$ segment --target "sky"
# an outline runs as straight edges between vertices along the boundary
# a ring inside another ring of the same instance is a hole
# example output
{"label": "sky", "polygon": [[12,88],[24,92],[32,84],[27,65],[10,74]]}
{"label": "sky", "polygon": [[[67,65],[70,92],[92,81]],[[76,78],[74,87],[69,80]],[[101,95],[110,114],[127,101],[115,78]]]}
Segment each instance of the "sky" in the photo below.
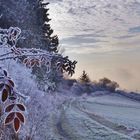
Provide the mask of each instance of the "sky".
{"label": "sky", "polygon": [[86,70],[91,80],[97,80],[104,77],[107,77],[119,83],[120,87],[123,89],[134,91],[140,91],[140,28],[140,0],[50,0],[50,4],[49,8],[50,18],[52,19],[50,23],[55,32],[59,36],[60,44],[60,49],[64,50],[64,54],[69,56],[73,60],[77,60],[78,62],[76,69],[76,73],[73,78],[78,78],[81,74],[83,70]]}

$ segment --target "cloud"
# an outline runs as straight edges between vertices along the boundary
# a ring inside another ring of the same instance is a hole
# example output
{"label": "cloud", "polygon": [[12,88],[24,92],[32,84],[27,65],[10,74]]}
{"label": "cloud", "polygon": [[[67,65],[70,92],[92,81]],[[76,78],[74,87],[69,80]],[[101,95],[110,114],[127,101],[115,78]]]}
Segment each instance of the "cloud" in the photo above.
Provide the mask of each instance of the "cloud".
{"label": "cloud", "polygon": [[129,29],[129,32],[132,33],[140,33],[140,26],[136,26],[138,27],[133,27]]}
{"label": "cloud", "polygon": [[60,43],[70,45],[80,45],[78,46],[84,45],[88,46],[89,45],[93,44],[93,45],[100,42],[105,42],[107,41],[100,40],[100,37],[94,36],[88,34],[86,35],[78,35],[70,37],[64,38],[60,41]]}
{"label": "cloud", "polygon": [[52,27],[58,35],[60,40],[60,44],[66,51],[66,55],[68,55],[72,58],[78,60],[78,65],[76,70],[76,74],[82,71],[80,70],[86,69],[91,76],[93,76],[93,79],[105,76],[110,78],[119,82],[121,86],[130,89],[139,89],[140,75],[139,76],[140,67],[139,63],[140,57],[139,53],[140,51],[140,0],[78,0],[50,0],[50,16],[52,19],[51,23]]}
{"label": "cloud", "polygon": [[[137,35],[140,35],[140,0],[124,0],[126,1],[118,0],[87,0],[83,2],[83,0],[50,0],[50,14],[52,19],[51,23],[52,27],[59,36],[60,40],[60,43],[65,44],[69,44],[73,47],[78,45],[81,46],[81,49],[86,50],[90,50],[92,49],[91,44],[93,44],[93,51],[101,52],[101,50],[105,51],[105,50],[110,52],[111,50],[113,51],[118,50],[117,47],[118,47],[120,51],[125,49],[128,46],[124,46],[124,44],[127,45],[127,39],[133,38]],[[129,42],[135,48],[135,40],[131,40]],[[119,40],[126,40],[124,41],[122,46],[122,42]],[[83,44],[87,44],[84,49]],[[96,50],[95,49],[95,44],[97,45]],[[136,41],[136,47],[137,45],[137,39]],[[87,46],[90,44],[90,47]],[[117,46],[120,45],[119,47]],[[129,44],[128,47],[130,46]]]}

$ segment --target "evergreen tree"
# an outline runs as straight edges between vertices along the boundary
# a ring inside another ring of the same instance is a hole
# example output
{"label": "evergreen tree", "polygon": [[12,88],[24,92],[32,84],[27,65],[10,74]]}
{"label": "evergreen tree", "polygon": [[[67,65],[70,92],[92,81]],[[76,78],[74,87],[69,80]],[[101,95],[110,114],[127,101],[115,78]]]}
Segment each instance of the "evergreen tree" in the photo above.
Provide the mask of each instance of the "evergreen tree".
{"label": "evergreen tree", "polygon": [[57,47],[59,43],[58,37],[56,35],[52,36],[53,32],[53,31],[50,26],[49,22],[51,19],[47,16],[49,16],[48,11],[49,10],[47,7],[48,3],[43,2],[43,0],[7,0],[9,1],[4,0],[0,0],[0,28],[7,28],[7,29],[12,26],[16,27],[16,26],[23,30],[22,31],[21,37],[22,36],[21,40],[18,42],[18,46],[24,48],[22,47],[31,48],[38,48],[45,49],[52,52],[57,52]]}
{"label": "evergreen tree", "polygon": [[88,74],[84,71],[86,70],[84,70],[80,78],[80,82],[85,83],[89,83],[90,81]]}

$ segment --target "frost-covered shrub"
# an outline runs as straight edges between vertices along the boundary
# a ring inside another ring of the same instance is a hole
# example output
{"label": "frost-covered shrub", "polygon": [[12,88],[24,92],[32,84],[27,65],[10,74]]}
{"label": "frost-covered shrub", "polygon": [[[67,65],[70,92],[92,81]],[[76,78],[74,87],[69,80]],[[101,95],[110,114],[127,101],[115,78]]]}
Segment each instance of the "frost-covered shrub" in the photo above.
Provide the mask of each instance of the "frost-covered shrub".
{"label": "frost-covered shrub", "polygon": [[82,95],[83,91],[83,88],[80,83],[74,83],[72,87],[71,88],[71,92],[74,94],[78,95]]}
{"label": "frost-covered shrub", "polygon": [[92,91],[93,93],[94,87],[93,89],[94,86],[92,82],[91,82],[89,77],[87,73],[84,71],[83,71],[82,75],[80,77],[78,82],[73,85],[71,89],[74,94],[81,95],[85,93],[90,94]]}
{"label": "frost-covered shrub", "polygon": [[90,86],[91,88],[90,80],[86,72],[84,70],[78,81],[74,82],[71,87],[71,89],[72,93],[77,95],[81,95],[85,93],[90,93]]}
{"label": "frost-covered shrub", "polygon": [[[25,113],[26,120],[25,125],[21,127],[21,129],[19,133],[19,139],[24,140],[28,138],[37,139],[35,140],[45,139],[49,134],[49,123],[53,114],[57,114],[59,106],[69,97],[67,97],[58,93],[51,94],[43,92],[38,90],[36,83],[32,77],[31,71],[28,69],[23,65],[14,61],[10,61],[13,63],[4,63],[3,66],[5,65],[5,68],[9,68],[8,67],[11,69],[10,74],[13,78],[18,89],[24,96],[25,100],[24,99],[25,103],[27,109]],[[4,139],[10,140],[11,138],[11,134],[14,135],[13,130],[11,133],[11,130],[6,127],[3,138]]]}
{"label": "frost-covered shrub", "polygon": [[[34,67],[41,67],[41,65],[48,65],[46,66],[48,74],[51,70],[51,61],[53,57],[58,58],[62,58],[58,60],[60,61],[56,61],[58,68],[61,70],[67,71],[68,73],[73,74],[74,67],[75,63],[71,64],[73,63],[67,58],[64,58],[60,55],[53,54],[43,50],[37,49],[26,49],[22,48],[22,49],[16,47],[16,44],[21,30],[18,28],[11,27],[8,29],[1,29],[0,32],[0,50],[1,48],[0,55],[0,65],[9,71],[9,75],[12,76],[15,81],[17,88],[22,94],[19,94],[23,99],[26,103],[27,111],[25,114],[27,119],[26,120],[26,125],[22,127],[20,132],[18,135],[13,132],[10,132],[11,129],[5,131],[4,136],[3,134],[3,139],[9,140],[13,138],[14,137],[21,139],[27,139],[32,138],[40,140],[41,139],[46,139],[47,135],[48,135],[46,130],[49,130],[48,122],[50,121],[51,117],[52,114],[57,112],[58,110],[59,105],[60,105],[68,98],[63,95],[57,94],[55,94],[51,95],[38,90],[37,84],[35,81],[35,76],[32,75],[32,70],[30,70]],[[52,87],[51,91],[55,89],[55,83],[51,82],[48,79],[46,86],[47,89]],[[3,100],[4,102],[7,98],[7,91],[9,88],[7,89],[2,89]],[[18,131],[20,124],[19,126],[19,121],[17,121],[17,117],[11,117],[15,120],[16,124],[15,130]],[[24,117],[20,114],[22,123],[24,121]],[[19,102],[18,104],[17,102],[15,106],[19,106]],[[11,106],[9,107],[13,109],[13,103]],[[7,76],[6,72],[4,71],[5,76]],[[14,115],[14,111],[13,113],[10,115]],[[5,123],[6,125],[7,121],[7,119]],[[46,58],[50,58],[51,59],[46,59]],[[10,116],[11,122],[12,120]],[[65,66],[63,65],[68,64]]]}
{"label": "frost-covered shrub", "polygon": [[93,81],[95,82],[78,82],[74,84],[71,88],[72,93],[76,94],[77,95],[81,95],[87,93],[89,96],[92,92],[94,95],[94,92],[99,91],[106,91],[108,94],[108,90],[110,92],[115,92],[118,87],[119,89],[119,84],[118,86],[117,82],[109,80],[108,78],[103,78],[98,81],[100,82]]}
{"label": "frost-covered shrub", "polygon": [[60,84],[58,86],[58,90],[60,88],[69,90],[69,88],[70,90],[72,86],[77,83],[77,80],[75,79],[62,79]]}
{"label": "frost-covered shrub", "polygon": [[[11,27],[8,29],[2,29],[0,30],[1,34],[0,33],[1,38],[0,43],[4,43],[2,44],[7,46],[1,48],[5,48],[3,53],[0,57],[1,62],[2,61],[5,61],[11,59],[17,60],[19,63],[23,63],[27,68],[31,68],[32,69],[32,73],[36,75],[36,78],[38,82],[39,88],[43,90],[47,89],[44,87],[49,84],[47,83],[50,82],[55,83],[55,85],[62,80],[63,74],[64,73],[66,73],[71,76],[74,74],[75,66],[77,62],[75,61],[71,61],[67,58],[69,57],[64,57],[60,54],[54,53],[49,52],[44,50],[32,48],[33,49],[17,48],[17,42],[19,39],[19,38],[21,31],[18,27]],[[54,91],[54,87],[49,87],[49,89],[53,89]]]}
{"label": "frost-covered shrub", "polygon": [[68,87],[72,87],[76,82],[77,84],[77,80],[73,79],[65,79],[65,82],[67,82]]}
{"label": "frost-covered shrub", "polygon": [[90,95],[90,93],[94,92],[94,85],[91,83],[82,83],[76,82],[78,83],[74,83],[74,84],[71,88],[72,93],[77,95],[81,95],[86,93],[86,94]]}
{"label": "frost-covered shrub", "polygon": [[[65,72],[73,76],[76,63],[76,61],[70,61],[68,57],[64,57],[59,53],[58,52],[59,40],[57,35],[53,35],[53,31],[54,32],[49,23],[50,20],[48,10],[49,12],[49,8],[47,7],[49,3],[44,0],[24,0],[20,1],[14,0],[4,1],[6,0],[1,0],[0,3],[0,27],[3,28],[9,28],[12,26],[11,25],[19,27],[22,31],[20,35],[20,40],[18,40],[16,48],[12,49],[12,50],[18,54],[21,53],[20,48],[26,48],[26,50],[28,54],[32,52],[36,53],[36,58],[31,58],[31,56],[24,61],[26,66],[31,67],[29,66],[34,66],[32,70],[32,73],[36,75],[36,79],[38,82],[38,87],[43,90],[46,90],[46,86],[48,82],[52,82],[56,84],[56,88],[58,83],[62,80],[63,74]],[[44,66],[44,64],[40,65],[39,61],[42,61],[42,64],[44,59],[49,60]],[[37,56],[38,51],[39,52],[43,54],[44,52],[45,56]],[[50,66],[50,60],[51,62],[51,72],[50,70],[48,75],[48,69]],[[48,57],[48,52],[53,57]],[[18,50],[16,49],[19,48]],[[31,49],[34,48],[33,50]]]}
{"label": "frost-covered shrub", "polygon": [[[50,129],[48,123],[50,120],[53,113],[58,113],[58,109],[60,105],[67,100],[68,96],[56,94],[51,95],[47,92],[43,92],[44,88],[46,91],[50,90],[54,90],[56,87],[56,82],[59,81],[60,83],[58,76],[62,77],[63,73],[67,73],[72,76],[74,73],[76,61],[70,61],[68,57],[64,57],[58,53],[57,47],[59,43],[58,37],[52,35],[53,31],[50,26],[49,22],[50,20],[48,17],[48,9],[46,8],[47,2],[43,2],[43,0],[24,0],[20,1],[14,0],[4,1],[6,0],[1,0],[0,3],[0,53],[0,65],[9,71],[9,74],[13,79],[17,88],[22,94],[20,94],[25,102],[27,109],[25,113],[26,119],[26,124],[22,127],[20,133],[16,134],[9,128],[4,129],[2,139],[10,140],[15,139],[27,140],[28,139],[43,140],[47,139],[47,136]],[[39,84],[42,91],[38,90],[38,86]],[[5,94],[6,92],[2,90],[2,94],[6,95]],[[34,81],[39,79],[41,83]],[[17,26],[19,27],[11,27],[11,25]],[[20,27],[23,31],[21,33]],[[23,116],[22,119],[23,122]]]}

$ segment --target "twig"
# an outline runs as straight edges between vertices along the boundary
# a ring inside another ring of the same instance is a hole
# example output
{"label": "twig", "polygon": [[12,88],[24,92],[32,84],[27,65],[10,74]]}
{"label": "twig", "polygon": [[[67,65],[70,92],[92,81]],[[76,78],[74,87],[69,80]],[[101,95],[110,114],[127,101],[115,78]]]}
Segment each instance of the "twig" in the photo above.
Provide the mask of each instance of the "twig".
{"label": "twig", "polygon": [[0,57],[2,57],[13,53],[14,52],[10,52],[0,55]]}

